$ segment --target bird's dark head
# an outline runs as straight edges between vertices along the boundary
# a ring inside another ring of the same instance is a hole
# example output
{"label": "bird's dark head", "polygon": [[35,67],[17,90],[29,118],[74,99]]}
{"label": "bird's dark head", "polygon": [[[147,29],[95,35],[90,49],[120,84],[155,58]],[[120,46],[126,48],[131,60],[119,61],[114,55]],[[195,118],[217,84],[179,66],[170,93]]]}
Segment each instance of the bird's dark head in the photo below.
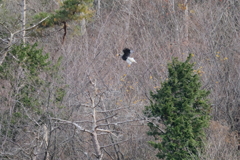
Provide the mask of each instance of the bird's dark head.
{"label": "bird's dark head", "polygon": [[123,51],[125,53],[132,53],[133,51],[128,48],[124,48]]}
{"label": "bird's dark head", "polygon": [[126,52],[130,52],[130,49],[128,48],[124,48],[123,50],[124,54]]}

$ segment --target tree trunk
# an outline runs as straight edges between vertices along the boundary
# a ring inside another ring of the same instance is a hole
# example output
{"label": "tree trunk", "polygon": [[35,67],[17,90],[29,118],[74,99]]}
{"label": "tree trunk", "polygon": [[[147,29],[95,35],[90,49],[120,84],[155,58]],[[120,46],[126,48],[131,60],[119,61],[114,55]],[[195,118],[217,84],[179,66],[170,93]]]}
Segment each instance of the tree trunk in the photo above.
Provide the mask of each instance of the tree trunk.
{"label": "tree trunk", "polygon": [[46,149],[45,153],[45,157],[44,160],[49,160],[50,158],[49,159],[48,145],[49,138],[48,135],[49,131],[48,133],[48,129],[46,125],[45,123],[43,126],[43,135],[44,133],[43,138],[45,145],[45,149]]}
{"label": "tree trunk", "polygon": [[[92,102],[93,116],[92,114],[93,118],[93,123],[92,128],[93,126],[92,131],[93,131],[92,136],[93,145],[95,152],[97,160],[101,160],[103,155],[102,155],[100,146],[97,135],[97,125],[96,114],[96,110],[94,100],[94,98],[92,98]],[[95,84],[93,85],[96,85],[96,83],[95,81]],[[95,88],[96,90],[96,86],[95,86]]]}
{"label": "tree trunk", "polygon": [[[86,20],[87,19],[83,18],[80,23],[81,29],[81,35],[84,35],[86,32]],[[84,14],[83,12],[82,14]]]}
{"label": "tree trunk", "polygon": [[98,140],[96,131],[95,130],[93,134],[92,135],[93,146],[95,151],[96,156],[95,154],[97,160],[101,160],[102,159],[102,155],[100,145]]}
{"label": "tree trunk", "polygon": [[25,39],[26,31],[25,32],[26,24],[26,0],[23,0],[22,4],[23,3],[22,19],[22,27],[23,31],[22,36],[23,44],[27,43],[26,42],[26,37]]}
{"label": "tree trunk", "polygon": [[97,16],[100,16],[100,12],[101,4],[101,0],[94,0],[94,4],[97,11]]}
{"label": "tree trunk", "polygon": [[188,4],[188,0],[185,0],[185,4],[184,4],[186,8],[185,9],[185,18],[184,16],[185,20],[184,19],[185,22],[185,36],[186,44],[188,44],[188,37],[189,23],[189,17]]}

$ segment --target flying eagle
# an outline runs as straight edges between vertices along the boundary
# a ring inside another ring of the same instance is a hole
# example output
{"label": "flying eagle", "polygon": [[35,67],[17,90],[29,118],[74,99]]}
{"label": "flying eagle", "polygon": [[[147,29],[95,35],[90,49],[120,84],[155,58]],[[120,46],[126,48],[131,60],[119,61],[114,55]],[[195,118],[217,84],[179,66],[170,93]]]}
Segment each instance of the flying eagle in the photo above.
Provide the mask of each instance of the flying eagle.
{"label": "flying eagle", "polygon": [[124,50],[123,48],[123,53],[125,54],[121,55],[122,59],[128,63],[130,66],[134,61],[134,63],[138,63],[133,59],[135,58],[129,57],[132,52],[133,54],[133,50],[131,50],[127,48],[125,48]]}

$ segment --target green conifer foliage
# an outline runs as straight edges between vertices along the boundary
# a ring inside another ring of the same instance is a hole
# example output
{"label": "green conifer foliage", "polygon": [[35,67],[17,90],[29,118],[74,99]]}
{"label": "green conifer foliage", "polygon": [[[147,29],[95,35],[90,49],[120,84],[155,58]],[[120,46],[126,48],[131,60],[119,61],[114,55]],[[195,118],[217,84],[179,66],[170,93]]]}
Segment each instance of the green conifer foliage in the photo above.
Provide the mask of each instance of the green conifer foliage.
{"label": "green conifer foliage", "polygon": [[157,137],[161,136],[161,143],[154,142],[150,142],[150,144],[159,150],[157,157],[169,160],[183,160],[198,159],[198,152],[203,150],[203,141],[205,136],[204,132],[204,128],[207,127],[209,120],[209,113],[210,107],[206,98],[210,92],[201,89],[201,84],[199,79],[199,75],[194,73],[193,68],[194,64],[189,62],[191,58],[190,54],[185,62],[181,62],[176,58],[173,59],[172,63],[168,64],[168,68],[169,74],[168,79],[163,83],[161,88],[155,93],[151,92],[151,102],[150,106],[146,106],[144,113],[149,117],[159,117],[159,122],[164,124],[165,128],[165,133],[161,132],[155,124],[149,123],[150,130],[148,134]]}
{"label": "green conifer foliage", "polygon": [[94,12],[92,9],[93,1],[94,0],[65,0],[62,4],[59,10],[57,10],[53,13],[48,13],[44,12],[40,13],[35,16],[35,19],[37,22],[46,17],[49,16],[49,18],[47,19],[38,26],[40,27],[50,27],[54,25],[62,25],[62,23],[68,22],[74,20],[82,20],[83,18],[88,19],[92,17]]}

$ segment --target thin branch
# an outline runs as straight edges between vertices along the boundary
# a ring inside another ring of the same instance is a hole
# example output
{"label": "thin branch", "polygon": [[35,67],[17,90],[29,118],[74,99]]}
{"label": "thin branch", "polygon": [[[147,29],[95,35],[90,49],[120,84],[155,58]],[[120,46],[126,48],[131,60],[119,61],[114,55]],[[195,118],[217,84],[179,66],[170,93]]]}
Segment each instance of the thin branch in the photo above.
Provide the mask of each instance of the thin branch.
{"label": "thin branch", "polygon": [[102,111],[97,111],[97,113],[103,113],[117,111],[123,109],[128,109],[128,107],[123,107],[115,109],[114,109]]}
{"label": "thin branch", "polygon": [[80,106],[89,107],[91,105],[87,104],[80,104]]}
{"label": "thin branch", "polygon": [[115,125],[127,123],[141,120],[142,119],[133,119],[135,120],[130,120],[126,121],[113,123],[104,124],[100,124],[97,126],[102,126]]}
{"label": "thin branch", "polygon": [[24,108],[22,104],[21,104],[23,109],[24,109],[25,112],[28,118],[33,121],[33,122],[39,126],[41,125],[35,120],[36,119],[31,118],[29,114],[28,113],[28,112],[25,107]]}
{"label": "thin branch", "polygon": [[108,156],[113,160],[115,159],[111,156],[111,154],[107,152],[105,148],[103,148],[103,149]]}
{"label": "thin branch", "polygon": [[99,122],[105,120],[106,120],[113,117],[117,115],[119,113],[116,113],[112,115],[105,118],[103,118],[99,120],[96,121]]}
{"label": "thin branch", "polygon": [[101,146],[101,148],[111,147],[111,146],[122,143],[130,140],[128,139],[126,140],[115,143],[109,144],[110,145]]}
{"label": "thin branch", "polygon": [[150,120],[146,119],[145,121],[152,123],[155,127],[159,129],[161,132],[166,133],[166,131],[158,126],[158,125]]}
{"label": "thin branch", "polygon": [[92,134],[92,131],[85,129],[79,125],[77,123],[65,120],[57,118],[50,118],[54,120],[58,120],[62,122],[63,122],[74,125],[76,127],[81,131],[86,132]]}
{"label": "thin branch", "polygon": [[40,21],[36,24],[28,28],[17,31],[13,33],[14,35],[18,33],[23,31],[27,31],[32,29],[36,27],[41,23],[47,19],[48,18],[50,17],[48,16],[46,17]]}
{"label": "thin branch", "polygon": [[26,156],[30,158],[29,155],[31,154],[29,153],[22,148],[22,146],[10,140],[6,140],[11,143],[12,143],[12,144],[17,146],[19,148],[15,148],[15,151],[12,151],[15,153],[5,152],[1,152],[0,150],[0,156],[1,154],[5,155],[14,156],[18,154],[20,152],[21,152]]}
{"label": "thin branch", "polygon": [[4,39],[0,38],[1,41],[5,43],[9,43],[9,39]]}
{"label": "thin branch", "polygon": [[94,123],[91,121],[86,121],[88,120],[84,121],[75,121],[75,123]]}
{"label": "thin branch", "polygon": [[111,132],[113,131],[102,129],[97,128],[96,130],[98,131],[105,132],[109,133],[117,137],[118,136],[113,133]]}
{"label": "thin branch", "polygon": [[3,23],[0,23],[11,35],[13,33],[8,29],[10,28],[6,27]]}

